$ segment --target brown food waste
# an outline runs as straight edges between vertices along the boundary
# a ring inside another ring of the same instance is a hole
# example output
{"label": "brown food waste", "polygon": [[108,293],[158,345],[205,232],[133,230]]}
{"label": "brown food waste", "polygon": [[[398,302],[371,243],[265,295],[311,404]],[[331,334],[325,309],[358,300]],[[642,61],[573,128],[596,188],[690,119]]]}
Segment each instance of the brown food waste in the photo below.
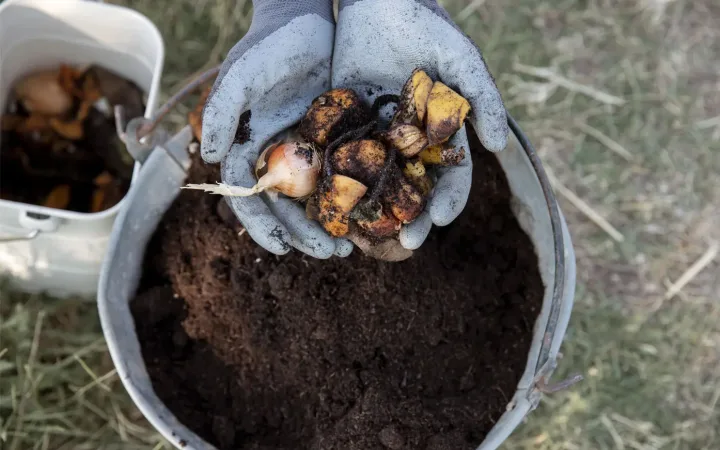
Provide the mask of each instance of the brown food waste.
{"label": "brown food waste", "polygon": [[204,106],[208,98],[212,88],[212,86],[207,86],[201,93],[200,97],[196,105],[188,114],[188,121],[192,129],[194,138],[200,143],[202,136],[202,117]]}
{"label": "brown food waste", "polygon": [[321,95],[313,101],[306,115],[299,124],[298,131],[305,140],[323,147],[331,143],[347,130],[356,128],[363,125],[367,120],[368,111],[356,93],[352,89],[339,88],[327,92]]}
{"label": "brown food waste", "polygon": [[[433,229],[424,245],[401,263],[380,261],[355,250],[348,258],[313,259],[295,251],[279,258],[256,245],[248,235],[237,236],[241,227],[227,207],[226,199],[184,189],[164,216],[146,251],[143,280],[131,307],[144,359],[156,393],[181,422],[219,449],[379,450],[392,449],[447,450],[474,450],[505,411],[525,368],[535,321],[541,307],[544,292],[534,248],[510,209],[511,193],[496,156],[483,148],[469,129],[474,167],[472,189],[467,207],[451,225]],[[218,165],[205,165],[195,153],[188,182],[213,183],[219,175]]]}
{"label": "brown food waste", "polygon": [[116,133],[113,108],[117,105],[123,105],[127,117],[143,116],[145,109],[143,93],[135,84],[104,68],[94,65],[80,68],[62,63],[58,68],[26,74],[13,85],[5,112],[0,119],[0,198],[13,201],[84,213],[100,212],[111,208],[121,200],[129,188],[134,162]]}

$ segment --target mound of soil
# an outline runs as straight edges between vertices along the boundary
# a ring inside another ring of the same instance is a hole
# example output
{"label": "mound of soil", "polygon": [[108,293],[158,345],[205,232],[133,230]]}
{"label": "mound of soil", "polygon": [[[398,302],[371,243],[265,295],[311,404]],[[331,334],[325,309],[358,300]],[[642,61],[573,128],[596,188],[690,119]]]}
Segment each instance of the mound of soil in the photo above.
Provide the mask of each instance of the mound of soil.
{"label": "mound of soil", "polygon": [[[471,198],[463,214],[450,226],[434,229],[424,246],[405,262],[390,263],[369,259],[356,249],[350,257],[315,260],[296,251],[281,258],[262,250],[247,235],[237,236],[241,229],[222,199],[199,191],[183,190],[164,218],[147,251],[144,281],[131,305],[144,357],[157,394],[184,424],[220,449],[340,449],[345,450],[402,449],[451,450],[475,449],[505,410],[525,367],[533,326],[542,304],[543,288],[533,247],[509,208],[510,189],[494,155],[482,149],[475,137],[473,155],[475,167]],[[218,167],[205,165],[197,158],[187,182],[212,183],[219,180]]]}

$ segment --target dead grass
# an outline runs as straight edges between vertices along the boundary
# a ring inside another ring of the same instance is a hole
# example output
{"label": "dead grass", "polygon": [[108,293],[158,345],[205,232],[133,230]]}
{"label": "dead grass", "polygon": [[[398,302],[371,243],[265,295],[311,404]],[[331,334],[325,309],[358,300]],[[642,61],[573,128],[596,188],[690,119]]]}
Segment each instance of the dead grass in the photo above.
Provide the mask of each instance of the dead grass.
{"label": "dead grass", "polygon": [[161,439],[146,423],[138,411],[134,408],[116,375],[102,336],[94,303],[79,299],[60,301],[42,296],[12,294],[0,286],[0,313],[3,321],[0,327],[0,435],[1,448],[9,450],[45,449],[77,450],[152,448],[161,443]]}
{"label": "dead grass", "polygon": [[[720,173],[720,6],[711,0],[688,2],[672,0],[512,0],[447,0],[442,2],[481,48],[510,109],[539,149],[542,159],[565,188],[624,237],[619,241],[565,194],[560,201],[569,222],[578,257],[579,289],[557,379],[576,370],[586,374],[586,381],[567,392],[548,397],[513,436],[506,448],[539,449],[718,449],[720,382],[720,289],[718,257],[709,261],[675,294],[666,299],[669,287],[720,240],[720,189],[710,181]],[[92,305],[8,294],[3,290],[0,354],[0,437],[7,448],[160,448],[163,444],[132,407],[108,360]],[[161,29],[167,46],[164,86],[166,94],[177,88],[189,75],[217,63],[250,24],[250,2],[223,0],[159,2],[121,1],[151,17]],[[182,124],[187,109],[180,108],[170,121],[172,125]]]}

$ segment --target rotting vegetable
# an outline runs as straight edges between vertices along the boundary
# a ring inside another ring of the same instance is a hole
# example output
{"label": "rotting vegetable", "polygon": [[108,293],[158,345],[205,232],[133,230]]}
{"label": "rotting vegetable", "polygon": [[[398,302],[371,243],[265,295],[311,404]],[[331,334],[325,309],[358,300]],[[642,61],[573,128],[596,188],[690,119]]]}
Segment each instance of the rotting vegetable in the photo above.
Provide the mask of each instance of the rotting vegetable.
{"label": "rotting vegetable", "polygon": [[[377,98],[372,106],[365,105],[353,90],[344,88],[332,89],[314,100],[296,130],[301,135],[270,144],[258,158],[257,183],[251,188],[222,184],[190,184],[183,187],[228,196],[248,196],[265,192],[273,198],[280,193],[306,203],[306,217],[321,223],[330,236],[350,238],[365,253],[375,258],[396,261],[409,257],[413,252],[399,250],[398,234],[403,225],[411,223],[422,213],[433,190],[433,167],[457,165],[464,159],[466,150],[449,145],[448,141],[462,126],[470,110],[468,101],[441,81],[433,81],[422,69],[414,69],[399,95],[384,95]],[[397,109],[387,129],[381,129],[377,120],[380,108],[389,103],[397,103]],[[199,104],[190,118],[198,141],[201,133],[198,113],[203,108]]]}

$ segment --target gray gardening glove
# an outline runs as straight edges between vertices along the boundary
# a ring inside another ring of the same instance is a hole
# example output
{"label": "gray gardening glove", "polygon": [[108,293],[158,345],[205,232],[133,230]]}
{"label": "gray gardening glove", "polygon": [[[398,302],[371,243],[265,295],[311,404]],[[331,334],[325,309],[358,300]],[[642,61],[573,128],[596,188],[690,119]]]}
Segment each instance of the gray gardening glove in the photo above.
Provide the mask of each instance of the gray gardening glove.
{"label": "gray gardening glove", "polygon": [[[351,87],[370,102],[382,94],[399,94],[414,68],[422,67],[432,79],[442,81],[468,99],[472,107],[471,121],[483,145],[494,153],[506,147],[509,132],[505,110],[501,97],[477,47],[452,21],[446,11],[433,0],[341,0],[335,40],[332,74],[333,87]],[[401,229],[400,242],[405,248],[416,249],[424,242],[433,223],[439,226],[447,225],[455,219],[465,207],[470,191],[472,176],[472,163],[464,126],[451,141],[454,146],[466,148],[466,157],[460,165],[439,170],[437,183],[427,208],[415,221]]]}
{"label": "gray gardening glove", "polygon": [[[331,0],[253,0],[254,10],[252,24],[248,32],[229,52],[204,108],[201,153],[206,163],[221,163],[221,176],[224,184],[250,187],[255,184],[254,167],[259,154],[271,138],[299,121],[315,97],[329,89],[332,48],[335,28]],[[317,222],[307,219],[304,209],[297,202],[287,198],[281,198],[274,202],[264,194],[247,197],[228,197],[232,209],[253,240],[273,254],[286,254],[293,247],[316,258],[328,258],[334,254],[345,257],[353,249],[348,240],[331,238]],[[250,110],[250,139],[242,143],[234,142],[240,116]]]}

